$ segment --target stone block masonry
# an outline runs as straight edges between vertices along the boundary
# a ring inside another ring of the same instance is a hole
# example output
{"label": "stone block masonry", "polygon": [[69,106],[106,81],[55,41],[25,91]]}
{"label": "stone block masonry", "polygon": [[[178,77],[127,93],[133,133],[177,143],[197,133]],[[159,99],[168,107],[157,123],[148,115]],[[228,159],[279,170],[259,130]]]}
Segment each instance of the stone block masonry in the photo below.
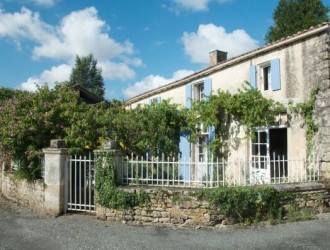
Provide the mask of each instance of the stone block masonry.
{"label": "stone block masonry", "polygon": [[64,213],[64,199],[65,195],[64,190],[64,173],[65,163],[68,154],[66,148],[57,148],[65,146],[63,140],[52,140],[50,145],[52,146],[43,150],[45,156],[44,167],[44,179],[42,179],[31,182],[24,180],[17,180],[13,173],[3,168],[0,175],[0,185],[1,183],[0,192],[7,198],[25,206],[26,206],[40,214],[45,214],[55,216],[57,216]]}
{"label": "stone block masonry", "polygon": [[[114,209],[97,206],[96,211],[96,215],[99,219],[119,222],[127,224],[138,225],[176,226],[185,227],[203,227],[224,226],[233,223],[226,218],[216,208],[212,208],[206,201],[200,201],[196,198],[194,190],[156,189],[146,189],[145,191],[149,194],[151,202],[148,206],[138,207],[123,210],[119,209]],[[314,184],[307,185],[284,185],[278,189],[285,191],[292,191],[296,196],[295,203],[298,208],[309,208],[318,213],[328,212],[330,205],[330,197],[329,190],[322,187],[322,184]],[[122,191],[133,192],[138,192],[139,190],[132,188],[126,188]]]}
{"label": "stone block masonry", "polygon": [[28,207],[39,214],[43,214],[47,213],[45,206],[45,199],[44,195],[45,191],[45,186],[43,180],[38,180],[34,182],[28,182],[25,180],[16,180],[13,174],[8,172],[3,172],[1,178],[1,192],[5,197],[22,205]]}
{"label": "stone block masonry", "polygon": [[[134,207],[133,209],[119,210],[106,208],[98,206],[97,205],[96,214],[98,218],[111,221],[115,221],[132,224],[145,225],[166,225],[199,226],[197,225],[206,226],[213,226],[222,219],[214,213],[216,212],[209,209],[209,203],[202,201],[198,201],[194,195],[194,191],[188,190],[184,191],[165,189],[148,189],[144,190],[149,194],[151,203],[147,206],[141,207]],[[132,190],[123,189],[123,191],[135,192],[139,190],[131,189]]]}

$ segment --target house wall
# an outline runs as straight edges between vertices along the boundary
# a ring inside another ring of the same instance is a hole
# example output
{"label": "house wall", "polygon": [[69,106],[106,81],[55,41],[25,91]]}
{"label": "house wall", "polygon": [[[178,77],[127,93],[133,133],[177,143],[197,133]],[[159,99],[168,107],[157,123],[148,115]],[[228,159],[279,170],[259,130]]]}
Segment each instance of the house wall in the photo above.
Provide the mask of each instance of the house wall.
{"label": "house wall", "polygon": [[314,47],[314,53],[316,56],[310,58],[311,62],[316,65],[310,70],[311,78],[311,82],[313,78],[318,80],[313,82],[317,84],[320,90],[317,98],[314,113],[314,117],[319,127],[316,135],[314,139],[314,151],[319,155],[321,162],[321,171],[323,178],[327,178],[330,179],[330,88],[330,29],[328,29],[327,33],[323,35],[320,39],[319,43]]}
{"label": "house wall", "polygon": [[[260,49],[226,61],[214,66],[215,70],[211,71],[212,67],[193,75],[191,81],[182,81],[182,85],[174,84],[170,89],[163,91],[151,91],[148,96],[141,100],[131,104],[132,108],[141,103],[148,104],[149,99],[157,97],[161,97],[161,99],[170,99],[172,103],[176,103],[185,106],[186,94],[186,86],[207,79],[211,79],[212,83],[212,90],[214,95],[219,89],[235,93],[240,88],[244,82],[250,80],[250,73],[249,69],[252,64],[256,67],[256,76],[257,88],[261,90],[263,96],[280,102],[286,105],[290,100],[294,103],[301,103],[307,101],[312,88],[316,86],[320,89],[315,114],[315,116],[319,124],[320,128],[315,138],[315,153],[320,155],[323,162],[323,169],[327,169],[330,174],[330,108],[330,92],[329,88],[330,84],[330,28],[319,30],[319,33],[317,29],[308,31],[304,34],[289,38],[290,42],[280,42],[266,46]],[[287,116],[281,124],[287,127],[288,156],[305,157],[306,153],[306,145],[304,119],[299,116],[293,116],[287,125]],[[271,90],[263,91],[261,85],[261,65],[274,59],[279,59],[280,65],[280,74],[281,88],[275,91]],[[250,152],[250,140],[243,140],[238,149],[232,151],[232,157],[248,157]]]}
{"label": "house wall", "polygon": [[185,105],[186,96],[185,91],[185,85],[177,87],[174,89],[170,89],[163,92],[154,94],[136,102],[132,103],[130,106],[130,108],[135,108],[139,105],[148,105],[150,100],[151,100],[154,98],[160,97],[162,101],[163,100],[170,100],[171,103],[173,103],[181,105],[184,107]]}

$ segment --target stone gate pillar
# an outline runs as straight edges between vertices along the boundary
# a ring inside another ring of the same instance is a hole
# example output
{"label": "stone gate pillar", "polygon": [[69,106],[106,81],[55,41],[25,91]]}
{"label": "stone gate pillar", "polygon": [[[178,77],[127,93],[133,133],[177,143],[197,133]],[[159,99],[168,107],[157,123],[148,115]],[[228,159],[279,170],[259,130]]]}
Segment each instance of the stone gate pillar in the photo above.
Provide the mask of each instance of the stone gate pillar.
{"label": "stone gate pillar", "polygon": [[64,142],[64,140],[58,139],[56,140],[51,140],[50,148],[43,149],[45,159],[44,166],[44,172],[45,194],[45,200],[44,207],[47,213],[56,216],[64,213],[64,200],[65,194],[64,190],[65,178],[64,171],[65,173],[65,166],[66,160],[68,156],[68,151]]}

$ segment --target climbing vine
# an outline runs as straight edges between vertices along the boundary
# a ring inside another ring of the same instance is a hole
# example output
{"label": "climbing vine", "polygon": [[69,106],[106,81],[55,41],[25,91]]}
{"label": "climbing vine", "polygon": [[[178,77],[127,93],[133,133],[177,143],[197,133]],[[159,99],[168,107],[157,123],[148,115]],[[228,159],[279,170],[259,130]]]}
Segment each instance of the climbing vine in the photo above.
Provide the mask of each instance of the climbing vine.
{"label": "climbing vine", "polygon": [[233,95],[227,91],[220,90],[215,94],[210,95],[205,100],[193,102],[192,107],[188,112],[187,117],[187,126],[191,132],[190,139],[193,143],[198,139],[203,131],[196,128],[196,124],[203,124],[204,129],[210,126],[214,126],[215,134],[210,143],[210,147],[216,155],[225,156],[227,155],[231,147],[237,147],[241,138],[239,136],[241,129],[245,129],[244,133],[247,137],[251,136],[257,127],[274,125],[276,122],[276,116],[280,114],[286,108],[281,104],[273,100],[263,97],[260,91],[253,88],[247,83]]}
{"label": "climbing vine", "polygon": [[314,106],[315,108],[316,97],[318,93],[319,89],[317,87],[313,87],[311,91],[308,98],[307,102],[303,103],[293,104],[291,101],[289,104],[290,111],[296,114],[300,115],[304,118],[304,122],[301,126],[306,126],[306,133],[305,131],[306,137],[307,155],[310,155],[312,151],[313,143],[313,139],[319,127],[317,121],[314,119],[313,114]]}
{"label": "climbing vine", "polygon": [[97,153],[96,166],[95,186],[97,193],[97,201],[100,205],[108,208],[121,209],[131,208],[135,206],[141,206],[149,204],[150,200],[149,196],[146,192],[142,190],[137,193],[133,193],[125,192],[119,189],[117,183],[115,159],[114,152],[112,151],[100,151]]}

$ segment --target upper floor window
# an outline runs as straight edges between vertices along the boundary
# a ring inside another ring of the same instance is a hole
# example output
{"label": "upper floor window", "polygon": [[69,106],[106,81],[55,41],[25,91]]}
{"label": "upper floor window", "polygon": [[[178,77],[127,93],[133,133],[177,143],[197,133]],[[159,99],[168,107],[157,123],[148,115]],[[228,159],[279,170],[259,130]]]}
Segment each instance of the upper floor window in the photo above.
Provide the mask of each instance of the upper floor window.
{"label": "upper floor window", "polygon": [[207,78],[205,79],[197,81],[199,82],[190,83],[185,86],[185,107],[187,108],[191,108],[192,102],[193,101],[200,101],[204,99],[212,94],[212,80],[211,78]]}
{"label": "upper floor window", "polygon": [[194,100],[200,101],[203,100],[205,95],[204,90],[204,83],[201,83],[194,86]]}
{"label": "upper floor window", "polygon": [[159,95],[158,97],[154,97],[150,99],[149,100],[149,105],[153,104],[154,103],[161,103],[161,98]]}
{"label": "upper floor window", "polygon": [[261,79],[262,79],[261,83],[262,81],[262,87],[264,91],[269,90],[271,85],[271,67],[272,66],[269,65],[265,66],[261,68],[262,72]]}
{"label": "upper floor window", "polygon": [[280,64],[280,60],[278,59],[273,59],[268,62],[260,64],[261,65],[250,65],[249,75],[249,79],[250,83],[253,88],[258,88],[265,91],[267,90],[271,90],[275,91],[281,89],[281,85]]}

